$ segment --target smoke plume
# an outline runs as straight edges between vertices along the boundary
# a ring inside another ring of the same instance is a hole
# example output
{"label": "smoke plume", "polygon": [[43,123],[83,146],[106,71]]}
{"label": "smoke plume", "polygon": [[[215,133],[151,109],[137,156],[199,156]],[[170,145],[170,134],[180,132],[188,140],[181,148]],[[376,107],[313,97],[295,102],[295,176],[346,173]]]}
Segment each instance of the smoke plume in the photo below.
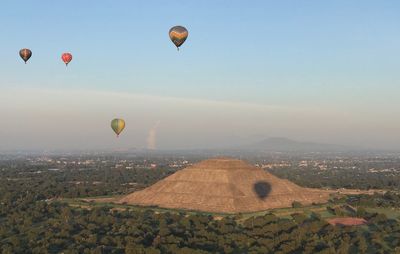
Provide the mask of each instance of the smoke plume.
{"label": "smoke plume", "polygon": [[160,123],[160,121],[157,121],[150,129],[148,133],[147,142],[147,149],[151,150],[155,150],[156,148],[156,146],[157,130]]}

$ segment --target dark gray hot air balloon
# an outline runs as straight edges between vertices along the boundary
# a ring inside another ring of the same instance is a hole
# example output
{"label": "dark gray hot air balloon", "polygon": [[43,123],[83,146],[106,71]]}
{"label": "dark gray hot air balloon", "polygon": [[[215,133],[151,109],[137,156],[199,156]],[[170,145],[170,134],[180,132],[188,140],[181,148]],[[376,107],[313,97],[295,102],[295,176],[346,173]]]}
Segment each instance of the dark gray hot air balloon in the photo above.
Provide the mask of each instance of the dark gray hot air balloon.
{"label": "dark gray hot air balloon", "polygon": [[174,43],[178,50],[179,50],[179,47],[184,43],[188,36],[188,31],[185,27],[181,26],[173,26],[169,31],[169,36],[172,42]]}
{"label": "dark gray hot air balloon", "polygon": [[25,49],[21,49],[19,52],[20,57],[24,60],[25,64],[26,64],[26,63],[30,58],[32,55],[32,51],[30,49],[24,48]]}

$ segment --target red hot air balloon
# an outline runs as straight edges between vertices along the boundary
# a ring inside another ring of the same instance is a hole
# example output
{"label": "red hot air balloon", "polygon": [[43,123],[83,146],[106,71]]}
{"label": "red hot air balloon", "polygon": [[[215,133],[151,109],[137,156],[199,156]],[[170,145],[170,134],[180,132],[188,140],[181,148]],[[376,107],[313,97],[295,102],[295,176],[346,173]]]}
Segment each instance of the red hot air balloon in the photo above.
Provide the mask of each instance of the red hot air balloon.
{"label": "red hot air balloon", "polygon": [[72,54],[70,53],[63,53],[61,57],[63,61],[66,65],[67,66],[72,59]]}

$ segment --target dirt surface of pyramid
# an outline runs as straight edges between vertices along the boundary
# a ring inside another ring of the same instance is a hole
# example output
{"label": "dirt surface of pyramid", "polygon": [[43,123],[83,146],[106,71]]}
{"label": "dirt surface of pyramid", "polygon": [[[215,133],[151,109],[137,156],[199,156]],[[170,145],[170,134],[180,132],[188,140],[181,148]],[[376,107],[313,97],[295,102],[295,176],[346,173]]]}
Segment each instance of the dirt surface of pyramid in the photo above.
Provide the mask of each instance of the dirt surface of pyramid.
{"label": "dirt surface of pyramid", "polygon": [[257,167],[251,165],[241,160],[226,158],[216,158],[203,161],[187,168],[181,170],[163,179],[151,186],[140,191],[135,192],[122,198],[117,202],[146,206],[156,206],[166,208],[183,209],[203,211],[219,213],[228,213],[251,212],[277,208],[290,207],[295,200],[304,205],[315,203],[322,203],[327,201],[331,192],[323,190],[304,188],[297,185],[287,180],[279,178]]}

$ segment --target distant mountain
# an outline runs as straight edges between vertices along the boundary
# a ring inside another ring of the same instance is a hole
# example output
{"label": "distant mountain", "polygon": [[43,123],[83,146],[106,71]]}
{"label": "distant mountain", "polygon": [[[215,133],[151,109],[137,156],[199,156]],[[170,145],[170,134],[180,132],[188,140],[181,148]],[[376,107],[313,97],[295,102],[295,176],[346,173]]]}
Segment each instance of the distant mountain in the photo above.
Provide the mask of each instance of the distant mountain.
{"label": "distant mountain", "polygon": [[210,156],[223,155],[231,155],[233,156],[243,154],[263,152],[298,152],[302,153],[317,152],[344,152],[365,151],[367,150],[356,147],[340,145],[297,141],[281,137],[272,137],[253,143],[245,145],[239,145],[222,148],[214,148],[170,149],[166,149],[148,150],[144,149],[135,151],[136,153],[153,154],[186,154]]}
{"label": "distant mountain", "polygon": [[333,152],[342,151],[355,150],[353,148],[345,146],[330,144],[326,144],[307,142],[303,142],[295,141],[287,138],[277,137],[273,137],[275,138],[270,138],[248,145],[243,146],[238,149],[243,150],[268,151],[285,152],[289,151],[298,152]]}

